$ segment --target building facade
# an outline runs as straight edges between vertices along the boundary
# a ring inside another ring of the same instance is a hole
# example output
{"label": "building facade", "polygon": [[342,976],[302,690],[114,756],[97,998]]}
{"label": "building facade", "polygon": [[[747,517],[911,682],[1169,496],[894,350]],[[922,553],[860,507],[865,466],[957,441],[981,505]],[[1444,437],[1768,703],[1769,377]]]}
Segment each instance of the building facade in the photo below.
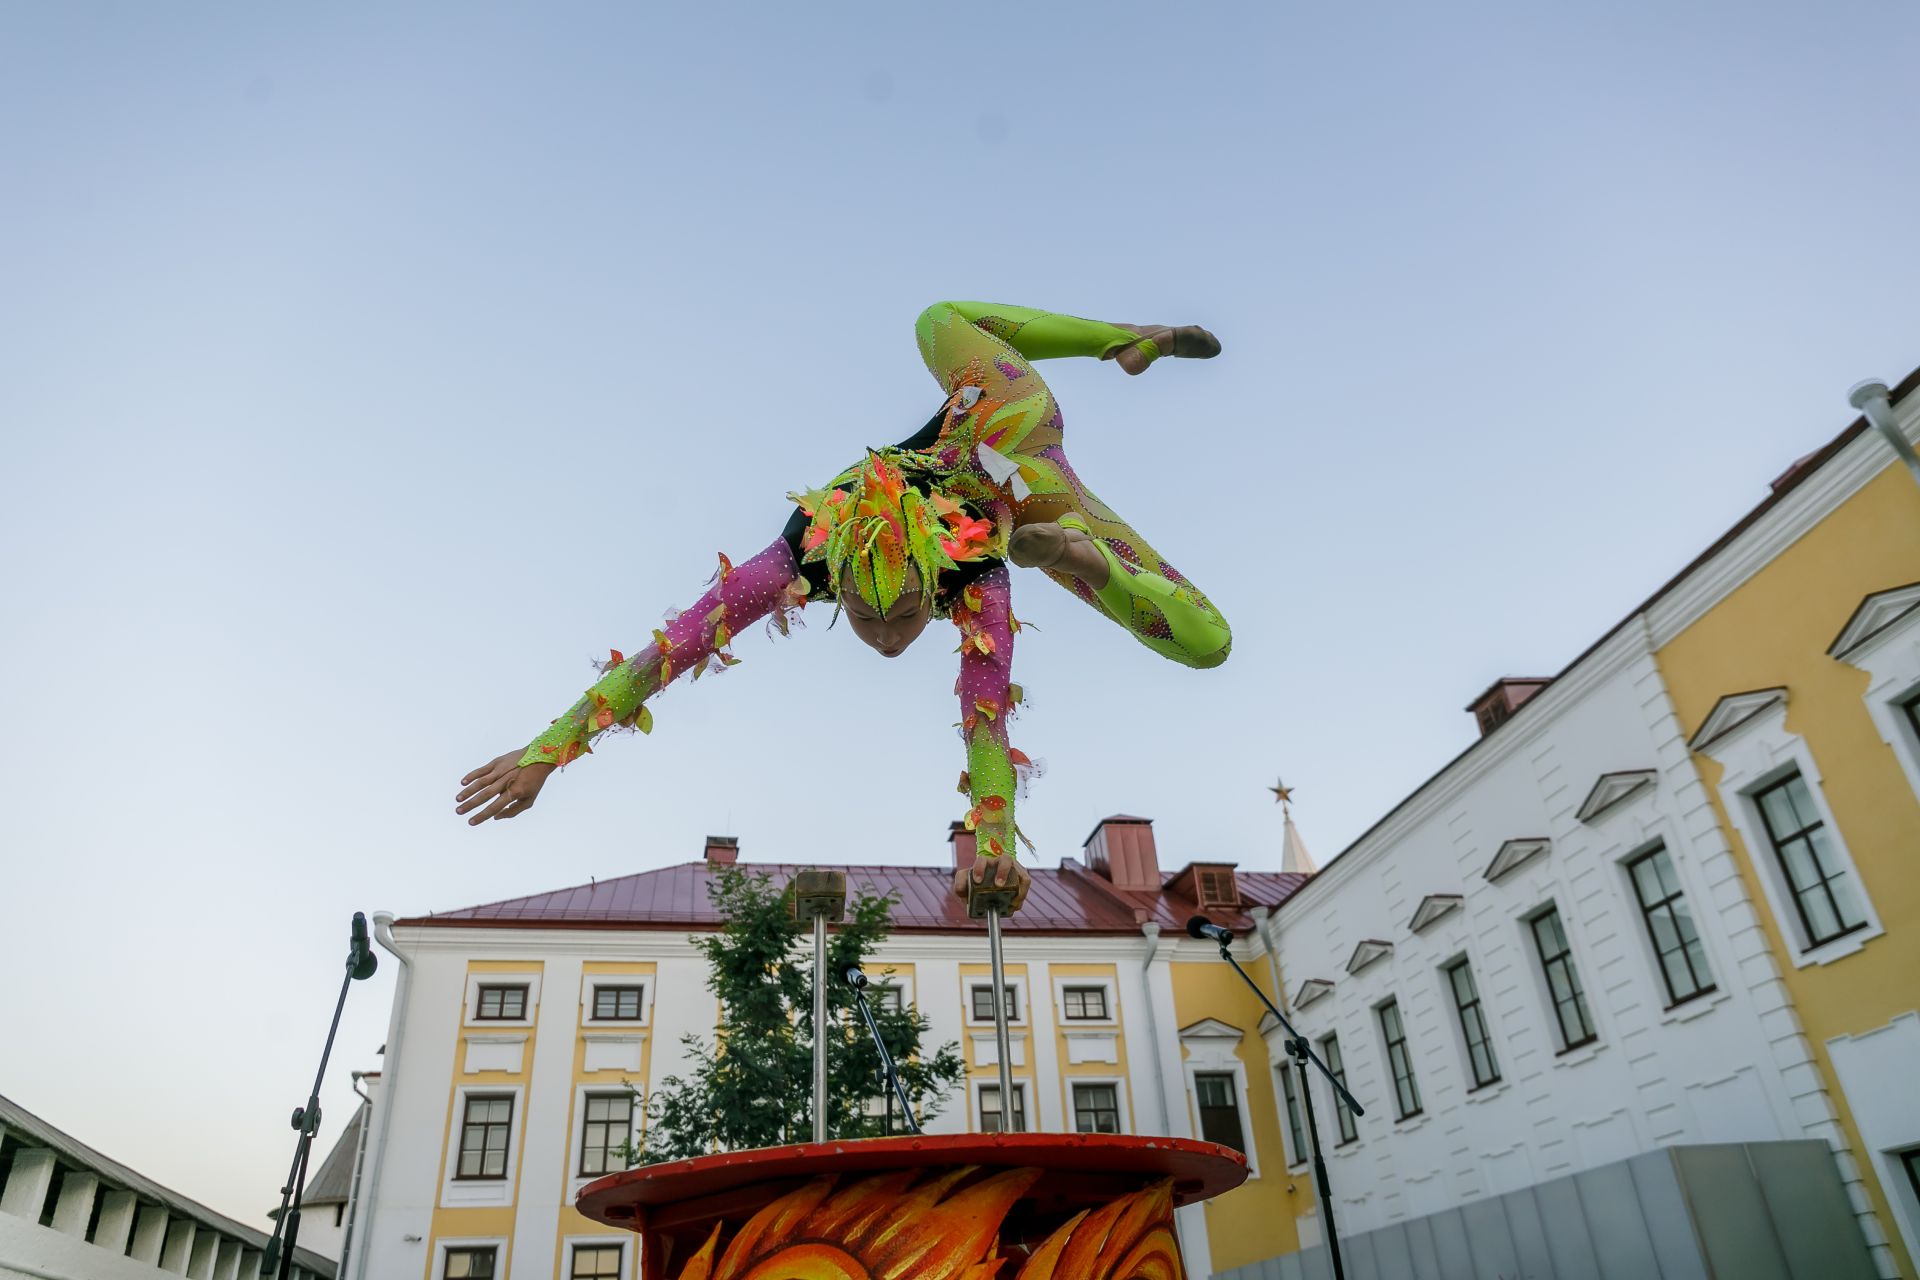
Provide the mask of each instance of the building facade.
{"label": "building facade", "polygon": [[[1597,1170],[1625,1171],[1647,1153],[1746,1150],[1742,1168],[1814,1139],[1834,1156],[1805,1197],[1837,1190],[1858,1234],[1812,1272],[1786,1268],[1787,1241],[1762,1261],[1782,1274],[1913,1274],[1920,1098],[1910,1074],[1920,1052],[1920,487],[1888,443],[1861,420],[1776,480],[1766,501],[1556,678],[1501,681],[1472,705],[1482,736],[1279,907],[1270,925],[1287,994],[1301,1027],[1340,1068],[1368,1115],[1355,1121],[1315,1082],[1342,1234],[1398,1241],[1400,1224],[1461,1223],[1460,1210],[1508,1197],[1529,1215]],[[1562,1268],[1551,1239],[1488,1231],[1476,1275],[1490,1253],[1549,1275]],[[1658,1229],[1627,1196],[1613,1232],[1653,1241]],[[1897,412],[1909,440],[1920,433],[1920,396]]]}
{"label": "building facade", "polygon": [[[346,1274],[358,1277],[633,1277],[638,1271],[634,1236],[590,1222],[571,1207],[581,1187],[622,1165],[613,1148],[638,1135],[645,1116],[628,1093],[690,1068],[681,1038],[712,1035],[716,1009],[692,936],[719,927],[705,894],[713,868],[741,856],[734,841],[713,838],[702,861],[478,908],[404,919],[376,916],[376,936],[403,964],[382,1071],[365,1077],[374,1098]],[[893,933],[876,968],[890,998],[913,1004],[931,1020],[926,1044],[958,1043],[968,1072],[928,1132],[994,1130],[1102,1131],[1208,1137],[1245,1150],[1255,1176],[1217,1201],[1179,1211],[1183,1250],[1196,1277],[1299,1248],[1295,1207],[1311,1199],[1309,1184],[1288,1172],[1273,1065],[1257,999],[1220,962],[1215,948],[1185,936],[1186,919],[1202,910],[1242,930],[1305,883],[1306,876],[1202,862],[1164,873],[1151,821],[1116,815],[1095,826],[1082,858],[1037,871],[1028,901],[1005,929],[1014,1099],[1000,1100],[984,922],[970,921],[949,887],[953,865],[972,862],[971,836],[953,830],[947,866],[846,867],[850,889],[897,894]],[[1257,959],[1252,971],[1271,994],[1273,969]],[[757,864],[783,882],[794,866]]]}
{"label": "building facade", "polygon": [[[278,1273],[263,1269],[266,1234],[204,1207],[101,1154],[9,1100],[0,1097],[0,1280],[173,1280],[260,1280]],[[333,1261],[301,1246],[292,1255],[293,1280],[333,1280],[336,1270]]]}

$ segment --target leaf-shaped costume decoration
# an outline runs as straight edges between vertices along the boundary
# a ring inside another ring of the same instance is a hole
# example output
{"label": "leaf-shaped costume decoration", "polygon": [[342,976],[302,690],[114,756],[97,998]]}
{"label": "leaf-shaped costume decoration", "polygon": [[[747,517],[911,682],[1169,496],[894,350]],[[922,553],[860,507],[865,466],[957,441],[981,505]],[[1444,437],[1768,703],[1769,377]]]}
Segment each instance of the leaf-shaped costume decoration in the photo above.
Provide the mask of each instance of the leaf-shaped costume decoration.
{"label": "leaf-shaped costume decoration", "polygon": [[939,572],[994,555],[999,539],[993,524],[972,514],[965,505],[942,490],[929,472],[909,478],[906,468],[916,457],[897,449],[871,451],[848,487],[790,495],[811,522],[802,540],[803,563],[826,562],[831,582],[840,583],[846,573],[864,602],[885,615],[905,591],[909,567],[918,573],[921,596],[931,606]]}

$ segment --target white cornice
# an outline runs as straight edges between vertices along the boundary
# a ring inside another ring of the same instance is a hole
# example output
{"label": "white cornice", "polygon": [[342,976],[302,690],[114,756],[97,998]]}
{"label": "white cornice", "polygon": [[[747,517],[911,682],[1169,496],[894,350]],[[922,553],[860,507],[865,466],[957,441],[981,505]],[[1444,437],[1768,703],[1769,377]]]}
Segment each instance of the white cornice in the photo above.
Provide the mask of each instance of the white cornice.
{"label": "white cornice", "polygon": [[1840,661],[1851,662],[1857,650],[1893,632],[1902,622],[1920,616],[1920,582],[1871,594],[1863,599],[1826,653]]}
{"label": "white cornice", "polygon": [[[1705,564],[1699,566],[1646,611],[1656,647],[1664,646],[1805,534],[1883,470],[1899,463],[1890,444],[1872,429],[1864,431]],[[1920,440],[1920,396],[1910,396],[1895,411],[1909,440]]]}
{"label": "white cornice", "polygon": [[[577,957],[603,961],[648,961],[701,959],[687,940],[698,931],[654,929],[615,930],[602,927],[484,928],[432,926],[395,927],[394,939],[409,957],[432,955],[463,958],[532,961],[547,957]],[[1009,960],[1014,964],[1024,960],[1111,963],[1140,960],[1142,935],[1122,934],[1024,936],[1011,932],[1005,937]],[[987,955],[985,933],[941,935],[896,933],[887,939],[872,960],[877,965],[943,960],[986,963]],[[1156,957],[1183,963],[1219,963],[1217,944],[1162,933]]]}
{"label": "white cornice", "polygon": [[1789,692],[1784,686],[1724,695],[1718,700],[1688,744],[1689,751],[1708,752],[1718,742],[1776,706],[1785,704]]}

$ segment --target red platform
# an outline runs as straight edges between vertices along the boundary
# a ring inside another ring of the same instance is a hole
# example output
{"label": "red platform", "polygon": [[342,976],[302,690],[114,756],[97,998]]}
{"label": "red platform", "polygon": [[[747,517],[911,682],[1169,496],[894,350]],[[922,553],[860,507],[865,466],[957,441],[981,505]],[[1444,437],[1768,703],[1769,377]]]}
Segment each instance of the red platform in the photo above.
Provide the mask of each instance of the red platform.
{"label": "red platform", "polygon": [[[581,1190],[576,1206],[594,1221],[643,1232],[642,1273],[645,1280],[670,1280],[670,1267],[684,1280],[702,1280],[721,1258],[699,1262],[704,1243],[729,1244],[721,1238],[784,1198],[795,1203],[788,1226],[804,1235],[809,1247],[833,1252],[835,1274],[900,1276],[900,1266],[887,1266],[889,1242],[871,1240],[878,1209],[838,1209],[823,1197],[869,1187],[871,1195],[893,1196],[903,1215],[932,1222],[939,1206],[927,1199],[929,1179],[945,1178],[940,1193],[950,1205],[977,1191],[984,1201],[964,1214],[971,1230],[992,1212],[1000,1215],[981,1247],[1017,1265],[1049,1254],[1048,1274],[1056,1280],[1080,1280],[1081,1263],[1056,1276],[1051,1262],[1079,1259],[1066,1235],[1076,1214],[1097,1215],[1133,1201],[1171,1239],[1171,1208],[1216,1196],[1241,1184],[1249,1172],[1242,1154],[1216,1144],[1176,1138],[1097,1134],[948,1134],[867,1139],[756,1149],[646,1166],[599,1179]],[[756,1273],[729,1252],[717,1280]],[[843,1241],[819,1223],[823,1215],[853,1234]],[[1016,1266],[1006,1265],[1000,1280],[1014,1280]],[[954,1235],[955,1222],[937,1228]]]}

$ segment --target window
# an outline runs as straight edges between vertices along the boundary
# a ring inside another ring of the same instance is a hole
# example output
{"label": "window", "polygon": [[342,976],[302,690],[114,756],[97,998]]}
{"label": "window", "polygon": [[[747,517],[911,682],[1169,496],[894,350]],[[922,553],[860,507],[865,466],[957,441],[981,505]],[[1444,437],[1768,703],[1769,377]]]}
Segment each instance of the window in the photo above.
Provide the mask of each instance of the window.
{"label": "window", "polygon": [[[973,986],[971,990],[971,1001],[972,1017],[973,1021],[990,1022],[994,1017],[991,984]],[[1010,983],[1005,988],[1006,1016],[1009,1023],[1019,1021],[1018,990]]]}
{"label": "window", "polygon": [[615,1094],[590,1094],[586,1096],[580,1167],[581,1176],[595,1176],[624,1169],[626,1165],[621,1153],[622,1147],[630,1141],[633,1115],[633,1098],[629,1093]]}
{"label": "window", "polygon": [[1489,1034],[1469,962],[1463,958],[1447,968],[1445,972],[1457,1011],[1469,1061],[1472,1078],[1476,1089],[1498,1082],[1500,1077]]}
{"label": "window", "polygon": [[[1321,1055],[1335,1080],[1344,1088],[1349,1088],[1337,1035],[1329,1035],[1320,1040]],[[1337,1091],[1334,1096],[1341,1145],[1357,1140],[1357,1129],[1351,1112]]]}
{"label": "window", "polygon": [[1753,794],[1766,832],[1785,875],[1809,946],[1819,945],[1864,927],[1868,921],[1852,880],[1831,845],[1829,834],[1815,807],[1803,777],[1797,772]]}
{"label": "window", "polygon": [[[981,1128],[984,1133],[1003,1132],[1003,1127],[999,1085],[982,1085],[980,1092]],[[1026,1132],[1027,1128],[1024,1106],[1024,1084],[1016,1084],[1014,1088],[1012,1132]]]}
{"label": "window", "polygon": [[618,1280],[621,1274],[622,1246],[618,1244],[586,1244],[574,1246],[568,1280]]}
{"label": "window", "polygon": [[1086,1133],[1121,1133],[1116,1084],[1077,1084],[1072,1085],[1073,1105],[1076,1131]]}
{"label": "window", "polygon": [[599,1020],[637,1021],[641,1018],[643,1005],[643,986],[595,986],[594,991],[592,1019]]}
{"label": "window", "polygon": [[449,1248],[446,1253],[444,1273],[446,1280],[489,1280],[496,1275],[495,1264],[497,1250],[495,1246]]}
{"label": "window", "polygon": [[1579,981],[1568,941],[1556,908],[1550,908],[1528,921],[1546,979],[1560,1034],[1561,1052],[1566,1052],[1594,1041],[1597,1037]]}
{"label": "window", "polygon": [[1293,1067],[1281,1064],[1277,1069],[1280,1077],[1290,1143],[1291,1163],[1296,1164],[1304,1162],[1309,1156],[1303,1122],[1300,1100]]}
{"label": "window", "polygon": [[456,1178],[464,1180],[504,1179],[506,1175],[506,1159],[513,1104],[512,1096],[468,1095],[462,1123]]}
{"label": "window", "polygon": [[1627,865],[1666,988],[1669,1008],[1716,989],[1702,945],[1670,857],[1662,844],[1630,861]]}
{"label": "window", "polygon": [[1909,728],[1913,734],[1916,742],[1920,742],[1920,690],[1913,695],[1906,699],[1902,705]]}
{"label": "window", "polygon": [[1195,1073],[1194,1085],[1203,1139],[1244,1152],[1245,1146],[1234,1075],[1223,1072]]}
{"label": "window", "polygon": [[884,1012],[899,1012],[904,1006],[902,987],[895,985],[877,985],[870,988],[871,993],[870,998],[873,1007]]}
{"label": "window", "polygon": [[1393,1079],[1398,1118],[1403,1120],[1418,1115],[1422,1109],[1397,1000],[1390,1000],[1378,1008],[1377,1012],[1386,1047],[1388,1061]]}
{"label": "window", "polygon": [[475,1020],[523,1020],[526,1016],[528,985],[483,985],[479,987]]}
{"label": "window", "polygon": [[1063,990],[1064,1017],[1070,1020],[1107,1020],[1109,1016],[1106,987],[1068,987]]}

